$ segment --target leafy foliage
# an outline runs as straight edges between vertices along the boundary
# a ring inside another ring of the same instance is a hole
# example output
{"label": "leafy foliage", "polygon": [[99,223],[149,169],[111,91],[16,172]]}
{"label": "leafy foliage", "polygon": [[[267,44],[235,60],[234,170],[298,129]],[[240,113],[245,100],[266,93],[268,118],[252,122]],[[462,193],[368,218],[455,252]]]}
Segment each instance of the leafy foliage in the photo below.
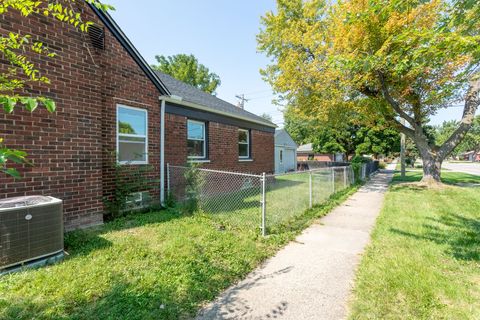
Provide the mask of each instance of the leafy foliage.
{"label": "leafy foliage", "polygon": [[[354,0],[328,2],[321,0],[277,0],[277,12],[268,12],[262,19],[263,28],[257,38],[260,50],[272,58],[272,64],[262,71],[264,78],[271,83],[275,91],[281,93],[287,103],[310,119],[341,122],[348,110],[358,112],[371,121],[380,119],[390,127],[398,129],[414,140],[428,169],[425,174],[439,180],[439,173],[433,171],[461,140],[469,128],[479,104],[480,80],[478,76],[480,64],[480,11],[473,0],[445,0],[427,1],[413,0],[376,0],[372,1]],[[445,143],[439,146],[429,144],[425,130],[425,123],[439,110],[461,99],[465,99],[465,112],[461,123]]]}
{"label": "leafy foliage", "polygon": [[185,213],[191,214],[199,210],[199,199],[203,182],[201,174],[198,169],[198,165],[194,163],[188,163],[188,169],[184,172],[185,184],[186,184],[185,188],[185,192],[186,200],[183,205],[182,209],[183,209]]}
{"label": "leafy foliage", "polygon": [[362,121],[360,115],[355,113],[350,112],[341,122],[335,122],[316,119],[312,119],[300,113],[297,113],[295,108],[287,108],[284,115],[285,119],[285,127],[289,132],[296,143],[303,144],[312,142],[316,151],[322,153],[343,153],[347,155],[361,154],[371,154],[375,156],[382,155],[389,155],[393,153],[398,152],[400,148],[399,143],[400,140],[398,131],[386,125],[380,120],[369,122]]}
{"label": "leafy foliage", "polygon": [[[149,195],[149,191],[155,190],[160,183],[159,179],[148,178],[154,169],[151,165],[137,165],[133,166],[126,164],[120,164],[115,161],[112,164],[114,169],[113,192],[111,195],[104,197],[103,201],[107,212],[105,216],[106,220],[112,220],[125,215],[134,209],[138,209],[133,202],[132,195],[139,192],[145,192],[145,195]],[[142,207],[147,208],[152,204],[151,198],[143,199]]]}
{"label": "leafy foliage", "polygon": [[178,54],[177,55],[169,56],[158,55],[155,57],[158,63],[157,65],[152,65],[153,69],[163,72],[173,77],[178,80],[182,81],[210,94],[215,94],[215,90],[222,83],[218,75],[212,72],[205,66],[199,63],[197,59],[194,55]]}
{"label": "leafy foliage", "polygon": [[[0,108],[6,113],[12,113],[17,106],[21,106],[31,113],[41,106],[53,113],[56,108],[55,100],[42,96],[26,96],[19,93],[25,88],[29,88],[35,85],[44,84],[50,84],[50,80],[42,74],[31,58],[35,56],[41,56],[54,59],[55,55],[45,44],[39,41],[34,41],[32,35],[10,32],[6,34],[2,34],[0,38],[0,53],[3,59],[11,65],[0,73]],[[73,9],[74,0],[67,1],[63,3],[52,0],[1,0],[0,5],[0,15],[4,14],[9,11],[18,11],[24,18],[34,13],[54,18],[59,21],[85,32],[92,23],[83,21],[80,13]],[[14,177],[19,178],[19,173],[13,168],[7,168],[9,163],[21,163],[26,161],[26,155],[23,151],[12,150],[0,144],[0,171]],[[78,0],[92,4],[102,11],[113,9],[113,7],[95,0]]]}
{"label": "leafy foliage", "polygon": [[271,115],[267,113],[263,113],[262,115],[261,113],[261,117],[271,122],[273,121],[273,119]]}

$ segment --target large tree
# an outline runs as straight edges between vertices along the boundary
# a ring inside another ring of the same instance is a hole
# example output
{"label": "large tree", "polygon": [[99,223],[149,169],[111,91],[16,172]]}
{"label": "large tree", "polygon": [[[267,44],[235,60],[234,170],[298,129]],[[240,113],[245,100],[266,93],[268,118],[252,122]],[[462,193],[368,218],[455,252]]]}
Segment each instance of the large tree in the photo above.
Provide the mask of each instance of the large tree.
{"label": "large tree", "polygon": [[198,62],[198,60],[194,55],[180,54],[175,55],[166,57],[162,55],[158,55],[155,57],[158,63],[158,64],[151,66],[156,70],[163,72],[179,80],[194,86],[203,91],[211,94],[215,94],[215,90],[222,83],[218,75],[210,71],[209,68]]}
{"label": "large tree", "polygon": [[[55,52],[49,49],[47,44],[34,40],[36,37],[27,33],[20,33],[10,32],[0,36],[0,49],[1,59],[9,64],[8,68],[2,68],[0,75],[0,110],[3,109],[5,113],[12,113],[16,107],[22,107],[31,112],[35,110],[40,106],[45,107],[50,113],[55,111],[55,101],[49,98],[32,94],[26,94],[25,89],[35,92],[35,85],[50,84],[50,80],[44,76],[33,61],[36,56],[45,56],[55,60]],[[54,0],[0,0],[0,16],[9,11],[17,11],[24,17],[34,14],[50,16],[59,21],[86,32],[91,22],[82,20],[81,14],[75,8],[75,0],[58,1]],[[0,172],[19,178],[18,172],[8,165],[12,163],[22,163],[27,162],[27,155],[24,151],[12,149],[4,145],[3,140],[0,136]],[[95,5],[100,10],[113,9],[110,5],[103,4],[96,0],[77,0]]]}
{"label": "large tree", "polygon": [[[262,19],[263,28],[258,36],[259,50],[264,52],[274,61],[262,73],[276,91],[282,93],[289,103],[313,118],[334,119],[339,113],[334,111],[339,108],[349,108],[368,117],[381,119],[391,127],[403,132],[415,142],[423,161],[423,183],[439,183],[442,162],[462,140],[470,128],[480,101],[479,95],[480,87],[479,69],[480,63],[480,7],[476,0],[349,0],[328,2],[323,0],[277,0],[277,12],[268,12]],[[442,109],[460,101],[464,102],[464,112],[459,125],[443,144],[437,145],[429,142],[425,129],[430,117]]]}

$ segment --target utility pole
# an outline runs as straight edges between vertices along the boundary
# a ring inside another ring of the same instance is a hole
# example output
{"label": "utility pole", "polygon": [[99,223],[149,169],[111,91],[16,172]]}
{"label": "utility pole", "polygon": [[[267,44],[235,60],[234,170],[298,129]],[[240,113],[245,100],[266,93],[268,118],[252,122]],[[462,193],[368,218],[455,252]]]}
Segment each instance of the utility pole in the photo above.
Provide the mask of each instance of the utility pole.
{"label": "utility pole", "polygon": [[[401,166],[401,177],[404,178],[406,174],[405,152],[405,149],[406,137],[404,133],[401,133],[400,136],[401,142],[400,140],[401,146],[400,154]],[[405,125],[405,121],[402,117],[401,121],[402,125]]]}
{"label": "utility pole", "polygon": [[245,102],[247,102],[250,100],[245,98],[245,94],[240,94],[242,95],[236,95],[235,97],[241,100],[239,101],[238,106],[242,109],[244,109],[245,105]]}

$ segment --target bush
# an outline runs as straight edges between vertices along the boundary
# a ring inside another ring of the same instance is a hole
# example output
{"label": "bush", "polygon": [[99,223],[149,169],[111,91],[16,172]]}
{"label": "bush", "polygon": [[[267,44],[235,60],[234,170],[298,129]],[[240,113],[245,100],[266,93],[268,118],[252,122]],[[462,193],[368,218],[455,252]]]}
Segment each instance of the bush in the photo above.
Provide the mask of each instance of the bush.
{"label": "bush", "polygon": [[355,179],[356,181],[354,182],[360,182],[360,176],[362,165],[371,161],[371,159],[369,158],[364,157],[357,155],[355,155],[351,160],[351,166],[354,173]]}
{"label": "bush", "polygon": [[[153,204],[149,191],[156,189],[160,183],[158,179],[153,179],[149,178],[153,168],[151,165],[138,165],[133,166],[128,164],[120,164],[115,161],[113,164],[114,170],[113,193],[104,197],[103,200],[106,210],[105,219],[108,221],[125,215],[133,210],[144,209],[148,210]],[[142,202],[140,207],[133,202],[132,195],[139,192],[145,192],[142,196]]]}
{"label": "bush", "polygon": [[199,170],[197,165],[188,163],[188,169],[185,171],[184,176],[186,184],[185,191],[186,200],[183,205],[183,210],[189,214],[193,213],[199,209],[199,205],[200,191],[202,185],[202,181]]}

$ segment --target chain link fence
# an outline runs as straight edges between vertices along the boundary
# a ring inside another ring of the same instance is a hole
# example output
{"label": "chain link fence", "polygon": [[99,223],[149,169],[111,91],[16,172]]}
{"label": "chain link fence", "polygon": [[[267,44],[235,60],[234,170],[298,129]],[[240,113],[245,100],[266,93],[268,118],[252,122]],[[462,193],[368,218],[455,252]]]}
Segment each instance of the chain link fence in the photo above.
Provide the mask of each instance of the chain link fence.
{"label": "chain link fence", "polygon": [[324,202],[333,194],[347,188],[355,182],[354,172],[350,166],[320,168],[308,171],[280,174],[266,174],[258,175],[197,168],[167,165],[167,186],[169,197],[173,197],[184,209],[190,212],[202,212],[212,218],[222,227],[236,229],[245,229],[264,234],[275,232],[291,222],[296,217],[304,214],[307,209]]}

